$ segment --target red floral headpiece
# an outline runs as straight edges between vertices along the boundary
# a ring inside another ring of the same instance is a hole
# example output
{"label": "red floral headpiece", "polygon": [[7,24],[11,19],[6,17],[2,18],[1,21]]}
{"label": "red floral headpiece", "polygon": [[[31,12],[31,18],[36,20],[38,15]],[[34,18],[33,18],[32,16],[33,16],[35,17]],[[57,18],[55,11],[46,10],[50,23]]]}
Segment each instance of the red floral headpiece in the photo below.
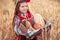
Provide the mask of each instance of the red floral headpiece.
{"label": "red floral headpiece", "polygon": [[26,0],[26,2],[30,2],[30,0]]}

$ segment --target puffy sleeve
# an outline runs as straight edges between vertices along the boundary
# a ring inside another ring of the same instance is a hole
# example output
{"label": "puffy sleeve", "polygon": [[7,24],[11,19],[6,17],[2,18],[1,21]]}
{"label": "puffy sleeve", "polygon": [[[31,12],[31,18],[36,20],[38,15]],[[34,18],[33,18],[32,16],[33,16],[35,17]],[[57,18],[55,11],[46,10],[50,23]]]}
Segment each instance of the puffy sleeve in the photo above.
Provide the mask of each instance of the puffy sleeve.
{"label": "puffy sleeve", "polygon": [[20,19],[16,17],[14,19],[14,30],[17,35],[18,35],[22,32],[21,31],[18,26],[19,26],[20,22]]}

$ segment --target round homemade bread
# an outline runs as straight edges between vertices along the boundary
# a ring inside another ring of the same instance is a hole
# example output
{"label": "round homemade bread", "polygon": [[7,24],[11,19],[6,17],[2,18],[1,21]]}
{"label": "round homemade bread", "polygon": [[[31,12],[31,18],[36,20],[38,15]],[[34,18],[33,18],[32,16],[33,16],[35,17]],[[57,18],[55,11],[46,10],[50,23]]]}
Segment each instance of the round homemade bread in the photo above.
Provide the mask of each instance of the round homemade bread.
{"label": "round homemade bread", "polygon": [[34,14],[34,22],[35,20],[34,28],[37,29],[38,29],[44,26],[45,23],[44,22],[43,17],[39,14]]}

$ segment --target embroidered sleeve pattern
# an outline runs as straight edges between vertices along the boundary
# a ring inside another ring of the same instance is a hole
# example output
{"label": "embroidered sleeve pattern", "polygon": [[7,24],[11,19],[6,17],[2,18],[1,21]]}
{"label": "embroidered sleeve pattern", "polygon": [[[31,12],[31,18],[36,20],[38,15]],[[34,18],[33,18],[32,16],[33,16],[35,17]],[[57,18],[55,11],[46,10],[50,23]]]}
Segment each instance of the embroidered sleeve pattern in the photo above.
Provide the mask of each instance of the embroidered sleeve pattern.
{"label": "embroidered sleeve pattern", "polygon": [[18,36],[19,34],[20,32],[21,34],[21,30],[18,28],[20,21],[17,17],[15,17],[14,22],[14,30]]}

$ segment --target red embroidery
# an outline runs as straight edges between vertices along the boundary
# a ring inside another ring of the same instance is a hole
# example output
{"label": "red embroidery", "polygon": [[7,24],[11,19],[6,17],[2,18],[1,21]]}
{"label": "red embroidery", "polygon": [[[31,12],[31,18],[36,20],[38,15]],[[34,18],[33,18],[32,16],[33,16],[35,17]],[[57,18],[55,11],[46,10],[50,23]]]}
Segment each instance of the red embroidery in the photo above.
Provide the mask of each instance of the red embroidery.
{"label": "red embroidery", "polygon": [[[31,13],[27,13],[27,16],[25,17],[30,18],[32,17],[32,14]],[[21,17],[23,16],[18,15],[19,19],[22,21],[24,19],[26,18]]]}

